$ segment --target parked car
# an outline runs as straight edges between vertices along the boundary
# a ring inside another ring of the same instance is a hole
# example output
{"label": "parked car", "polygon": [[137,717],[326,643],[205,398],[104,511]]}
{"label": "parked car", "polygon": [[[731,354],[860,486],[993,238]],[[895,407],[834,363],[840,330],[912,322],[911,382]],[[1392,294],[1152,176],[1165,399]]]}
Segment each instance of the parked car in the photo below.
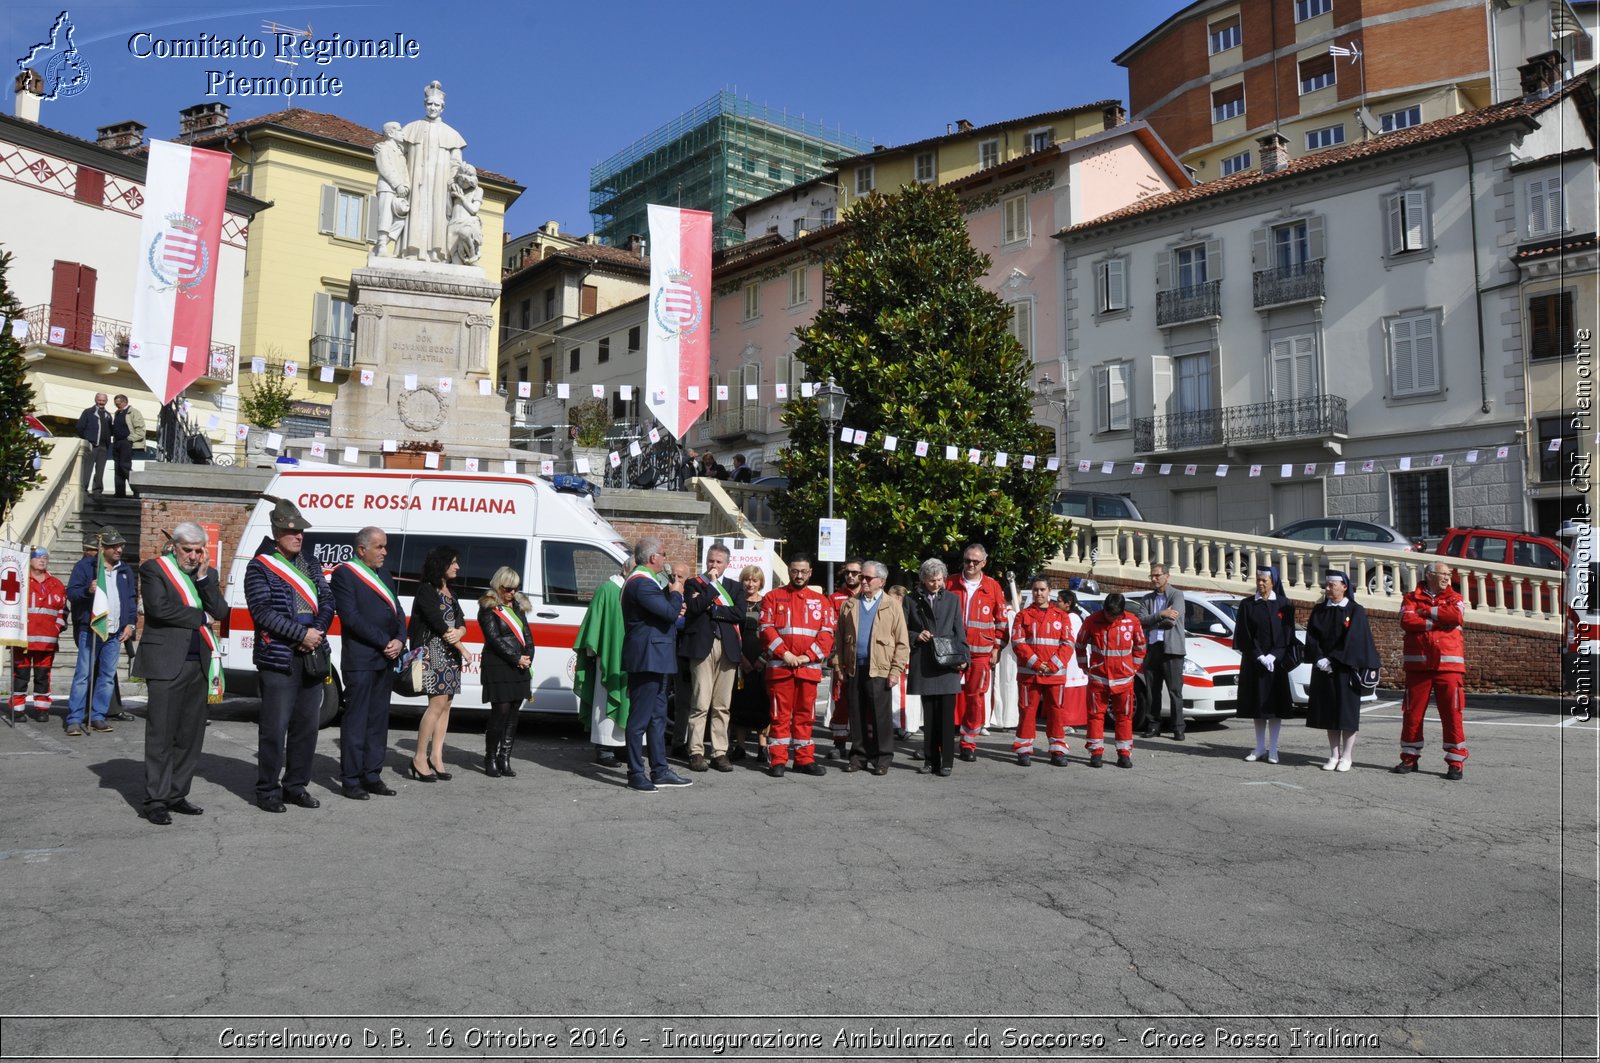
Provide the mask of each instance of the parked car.
{"label": "parked car", "polygon": [[[1210,638],[1188,642],[1183,675],[1183,701],[1186,720],[1200,722],[1220,721],[1235,716],[1240,655],[1228,645]],[[1140,712],[1149,704],[1150,693],[1142,672],[1135,681],[1136,703]],[[1106,596],[1098,594],[1078,594],[1079,604],[1089,612],[1099,611]],[[1143,615],[1142,603],[1128,596],[1126,607],[1137,615]],[[1165,692],[1160,699],[1163,715],[1167,715]]]}
{"label": "parked car", "polygon": [[[1477,560],[1561,572],[1567,567],[1567,551],[1553,539],[1516,531],[1477,527],[1448,529],[1436,550],[1439,555],[1470,560]],[[1467,598],[1470,605],[1478,606],[1492,597],[1497,605],[1507,605],[1517,598],[1517,581],[1510,577],[1502,578],[1497,595],[1487,593],[1494,581],[1471,572],[1458,572],[1454,581],[1457,590]],[[1534,589],[1532,583],[1520,582],[1521,609],[1532,611],[1534,607]],[[1554,606],[1551,595],[1560,593],[1554,585],[1547,585],[1540,597],[1540,609],[1549,612]]]}
{"label": "parked car", "polygon": [[[1425,545],[1422,540],[1409,537],[1397,529],[1373,522],[1337,517],[1315,517],[1295,521],[1270,533],[1270,537],[1290,540],[1301,543],[1330,545],[1345,544],[1354,549],[1374,549],[1390,551],[1415,552],[1424,550]],[[1368,576],[1367,589],[1369,593],[1377,593],[1381,584],[1385,593],[1394,593],[1398,578],[1397,569],[1387,566],[1376,566]]]}
{"label": "parked car", "polygon": [[1057,515],[1090,520],[1145,520],[1134,502],[1128,495],[1073,490],[1057,491],[1052,500],[1052,512]]}

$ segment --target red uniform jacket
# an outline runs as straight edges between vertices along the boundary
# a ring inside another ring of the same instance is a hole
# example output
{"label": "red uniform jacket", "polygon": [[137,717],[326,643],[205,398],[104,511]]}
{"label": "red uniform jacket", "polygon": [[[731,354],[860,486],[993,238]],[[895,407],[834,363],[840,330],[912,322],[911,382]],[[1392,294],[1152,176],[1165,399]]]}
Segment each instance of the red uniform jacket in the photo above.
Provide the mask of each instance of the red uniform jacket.
{"label": "red uniform jacket", "polygon": [[1113,621],[1101,610],[1092,614],[1084,623],[1081,635],[1088,647],[1087,669],[1091,684],[1105,685],[1115,689],[1130,685],[1141,670],[1146,650],[1146,640],[1140,620],[1127,610]]}
{"label": "red uniform jacket", "polygon": [[1069,663],[1075,652],[1071,632],[1070,616],[1063,608],[1047,602],[1040,605],[1031,605],[1018,613],[1012,627],[1011,643],[1018,659],[1018,680],[1047,685],[1065,685]]}
{"label": "red uniform jacket", "polygon": [[1465,672],[1463,623],[1465,603],[1461,594],[1449,586],[1436,597],[1423,586],[1419,586],[1404,596],[1400,618],[1403,633],[1403,668],[1408,671]]}
{"label": "red uniform jacket", "polygon": [[964,581],[958,575],[947,578],[946,588],[957,596],[965,624],[969,648],[975,657],[987,653],[996,645],[1004,645],[1007,640],[1005,621],[1006,600],[999,583],[990,576],[982,576],[977,592],[968,600]]}
{"label": "red uniform jacket", "polygon": [[[767,593],[762,600],[760,637],[769,657],[768,674],[776,678],[793,677],[820,681],[822,674],[822,664],[832,652],[836,616],[833,605],[820,592],[807,588],[796,591],[787,585]],[[791,668],[783,662],[785,651],[806,659],[799,667]]]}
{"label": "red uniform jacket", "polygon": [[60,634],[66,623],[66,591],[61,581],[48,573],[42,578],[34,578],[30,571],[27,632],[28,651],[33,652],[53,652],[58,648]]}

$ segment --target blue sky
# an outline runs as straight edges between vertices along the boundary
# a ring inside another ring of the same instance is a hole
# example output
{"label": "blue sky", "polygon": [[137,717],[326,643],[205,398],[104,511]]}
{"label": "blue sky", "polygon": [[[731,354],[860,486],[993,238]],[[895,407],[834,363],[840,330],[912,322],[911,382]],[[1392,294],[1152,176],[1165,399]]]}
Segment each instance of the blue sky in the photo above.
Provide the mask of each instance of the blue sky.
{"label": "blue sky", "polygon": [[[96,127],[133,119],[147,124],[147,138],[172,138],[180,108],[221,99],[234,121],[293,106],[333,113],[376,129],[385,121],[421,117],[421,86],[437,78],[449,94],[445,118],[468,140],[467,160],[516,179],[528,189],[512,209],[507,229],[518,235],[554,218],[565,232],[587,233],[589,167],[722,89],[883,144],[898,144],[937,134],[959,117],[979,124],[1112,97],[1127,103],[1126,76],[1111,58],[1181,6],[1182,0],[1016,2],[998,6],[941,0],[914,5],[870,0],[853,5],[650,3],[635,2],[426,4],[410,0],[377,4],[132,3],[113,0],[11,0],[0,14],[0,51],[7,63],[5,107],[18,60],[45,37],[64,8],[76,28],[74,43],[89,72],[82,92],[42,104],[42,123],[92,140]],[[243,78],[288,75],[262,23],[312,28],[314,38],[389,39],[400,33],[417,43],[416,59],[337,59],[325,66],[302,60],[294,75],[339,77],[342,95],[295,98],[208,94],[208,71],[232,72]],[[262,42],[266,58],[137,58],[149,40],[195,42],[203,37]]]}

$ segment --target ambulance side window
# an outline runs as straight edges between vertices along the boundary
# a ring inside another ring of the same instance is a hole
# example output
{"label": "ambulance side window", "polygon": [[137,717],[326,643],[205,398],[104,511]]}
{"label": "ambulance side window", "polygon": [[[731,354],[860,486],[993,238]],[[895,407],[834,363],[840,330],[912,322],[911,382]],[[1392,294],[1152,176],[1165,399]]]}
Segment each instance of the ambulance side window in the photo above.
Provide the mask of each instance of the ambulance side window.
{"label": "ambulance side window", "polygon": [[597,587],[611,576],[620,572],[620,565],[609,553],[588,544],[553,541],[545,541],[542,545],[543,595],[546,604],[587,606],[590,602]]}
{"label": "ambulance side window", "polygon": [[398,561],[392,545],[389,559],[395,573],[399,592],[403,595],[414,595],[426,554],[437,545],[448,544],[457,550],[460,568],[458,575],[451,585],[458,599],[475,599],[487,593],[491,577],[499,567],[508,566],[525,578],[526,540],[520,539],[418,534],[412,533],[406,536]]}

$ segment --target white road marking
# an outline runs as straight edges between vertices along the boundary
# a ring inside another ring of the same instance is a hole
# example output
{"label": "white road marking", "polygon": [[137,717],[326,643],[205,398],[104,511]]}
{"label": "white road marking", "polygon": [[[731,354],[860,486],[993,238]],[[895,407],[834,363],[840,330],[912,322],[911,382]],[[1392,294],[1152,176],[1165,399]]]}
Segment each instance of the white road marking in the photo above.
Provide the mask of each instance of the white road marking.
{"label": "white road marking", "polygon": [[[1493,726],[1502,726],[1528,728],[1563,728],[1572,726],[1577,723],[1582,722],[1576,718],[1567,718],[1558,723],[1523,723],[1519,722],[1483,720],[1463,715],[1463,724],[1469,724],[1474,727]],[[1376,715],[1365,718],[1389,720],[1403,720],[1403,716],[1383,715]]]}
{"label": "white road marking", "polygon": [[1243,783],[1242,785],[1252,786],[1261,785],[1272,785],[1294,790],[1304,790],[1305,788],[1295,784],[1273,780],[1267,780],[1263,781],[1251,781]]}

